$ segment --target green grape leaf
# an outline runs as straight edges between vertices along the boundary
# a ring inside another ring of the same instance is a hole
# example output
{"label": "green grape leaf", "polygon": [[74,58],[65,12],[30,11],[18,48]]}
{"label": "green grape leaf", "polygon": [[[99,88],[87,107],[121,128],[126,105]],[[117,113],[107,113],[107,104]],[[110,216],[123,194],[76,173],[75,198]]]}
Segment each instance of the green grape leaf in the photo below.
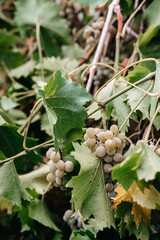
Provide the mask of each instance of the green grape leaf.
{"label": "green grape leaf", "polygon": [[45,226],[50,228],[54,230],[59,232],[60,230],[56,225],[54,222],[54,221],[53,217],[51,213],[45,204],[43,200],[37,200],[34,205],[30,206],[29,209],[29,217],[37,221]]}
{"label": "green grape leaf", "polygon": [[123,186],[125,190],[128,190],[134,180],[139,181],[144,180],[147,182],[155,179],[157,173],[160,172],[160,160],[159,156],[156,155],[148,145],[141,141],[140,140],[137,144],[137,150],[132,152],[123,162],[113,167],[112,176],[113,179],[117,179],[119,183]]}
{"label": "green grape leaf", "polygon": [[18,104],[10,98],[6,97],[7,96],[2,96],[1,100],[0,104],[1,102],[1,106],[4,111],[8,111],[10,109],[14,108],[18,106]]}
{"label": "green grape leaf", "polygon": [[31,200],[31,196],[28,193],[23,187],[19,179],[13,162],[8,162],[10,163],[6,163],[1,167],[0,168],[0,186],[1,184],[0,193],[0,197],[6,198],[8,200],[14,204],[20,207],[22,207],[22,199],[29,201]]}
{"label": "green grape leaf", "polygon": [[[24,136],[23,136],[17,132],[17,128],[11,125],[7,125],[5,124],[0,126],[0,140],[1,144],[0,145],[0,149],[4,154],[7,157],[11,157],[23,151],[23,142]],[[17,169],[20,169],[25,170],[25,166],[26,162],[32,161],[34,163],[41,162],[43,161],[41,155],[37,154],[35,151],[31,151],[25,155],[19,157],[14,160],[15,165]],[[34,147],[37,140],[32,138],[27,138],[27,146],[29,147]]]}
{"label": "green grape leaf", "polygon": [[53,32],[55,36],[56,37],[60,38],[64,43],[68,43],[70,41],[69,30],[67,26],[66,22],[64,19],[60,18],[59,13],[61,7],[57,4],[52,2],[50,2],[43,0],[42,1],[36,0],[20,0],[15,3],[17,11],[15,15],[15,22],[19,27],[23,27],[29,25],[34,25],[38,24],[42,27],[47,29]]}
{"label": "green grape leaf", "polygon": [[[113,212],[111,208],[111,204],[107,196],[105,186],[103,173],[102,162],[92,154],[88,148],[84,145],[80,145],[77,143],[73,143],[75,151],[71,153],[74,157],[80,164],[81,166],[79,175],[74,177],[68,182],[67,186],[73,188],[72,193],[72,202],[74,202],[75,210],[81,210],[82,214],[85,219],[89,219],[92,215],[95,218],[91,218],[94,222],[94,227],[96,224],[96,231],[101,230],[106,227],[116,226],[114,224]],[[97,200],[99,203],[101,204],[97,204]],[[92,221],[89,222],[92,224]]]}
{"label": "green grape leaf", "polygon": [[46,189],[47,189],[48,183],[46,179],[46,176],[49,172],[49,168],[47,164],[41,167],[26,174],[20,175],[19,177],[22,183],[25,188],[34,189],[35,189],[36,192],[40,194],[43,194]]}
{"label": "green grape leaf", "polygon": [[81,7],[87,7],[88,6],[92,8],[100,7],[108,3],[109,0],[93,0],[95,1],[91,0],[88,1],[84,0],[71,0],[71,2],[74,2],[79,4],[83,6]]}
{"label": "green grape leaf", "polygon": [[150,72],[148,69],[140,65],[134,67],[136,68],[132,71],[130,71],[128,75],[127,76],[126,78],[125,76],[125,80],[129,82],[134,83],[139,80],[143,78],[149,74]]}
{"label": "green grape leaf", "polygon": [[153,1],[144,12],[143,17],[148,22],[149,26],[153,25],[155,26],[160,25],[160,18],[159,13],[160,9],[159,0],[153,0]]}
{"label": "green grape leaf", "polygon": [[86,90],[78,84],[71,81],[67,79],[62,78],[61,76],[61,72],[57,71],[55,75],[55,77],[51,77],[48,83],[45,87],[45,96],[44,103],[46,107],[47,105],[47,112],[49,108],[50,110],[50,115],[51,113],[53,119],[51,127],[53,128],[53,132],[55,136],[55,141],[56,143],[58,139],[65,138],[68,133],[73,129],[79,129],[82,125],[83,127],[83,121],[86,116],[87,115],[84,107],[83,106],[86,102],[92,100],[92,98],[90,94],[86,92]]}
{"label": "green grape leaf", "polygon": [[36,62],[33,60],[29,60],[29,61],[20,66],[16,68],[11,70],[10,73],[14,78],[28,77],[30,73],[31,74],[33,72]]}

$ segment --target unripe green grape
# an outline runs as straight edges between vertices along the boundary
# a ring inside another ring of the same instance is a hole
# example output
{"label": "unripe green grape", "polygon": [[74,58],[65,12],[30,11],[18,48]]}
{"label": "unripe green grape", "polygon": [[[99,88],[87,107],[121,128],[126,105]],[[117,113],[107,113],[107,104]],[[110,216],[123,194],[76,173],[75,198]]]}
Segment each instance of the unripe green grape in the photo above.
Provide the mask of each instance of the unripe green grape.
{"label": "unripe green grape", "polygon": [[74,168],[74,163],[70,161],[66,161],[65,164],[65,171],[68,172],[72,172]]}
{"label": "unripe green grape", "polygon": [[105,142],[106,138],[105,140],[104,133],[104,131],[100,131],[102,132],[99,132],[97,136],[98,138],[101,142]]}
{"label": "unripe green grape", "polygon": [[70,210],[68,210],[64,213],[63,218],[64,221],[68,221],[71,217],[73,215],[73,211],[69,209]]}
{"label": "unripe green grape", "polygon": [[84,134],[84,139],[85,141],[89,138],[87,134]]}
{"label": "unripe green grape", "polygon": [[88,128],[86,131],[87,136],[90,138],[94,138],[96,134],[95,131],[95,129],[93,128]]}
{"label": "unripe green grape", "polygon": [[107,150],[107,154],[110,156],[113,156],[116,152],[116,150],[114,149],[112,150]]}
{"label": "unripe green grape", "polygon": [[111,183],[107,183],[106,185],[106,189],[108,192],[112,192],[114,188],[113,184]]}
{"label": "unripe green grape", "polygon": [[54,182],[56,178],[56,177],[53,173],[49,173],[46,177],[46,180],[49,182]]}
{"label": "unripe green grape", "polygon": [[114,124],[112,126],[111,124],[110,131],[111,131],[115,134],[119,133],[118,132],[118,126]]}
{"label": "unripe green grape", "polygon": [[111,150],[113,150],[115,147],[115,142],[113,140],[109,139],[105,141],[105,145],[106,149]]}
{"label": "unripe green grape", "polygon": [[105,139],[112,139],[113,137],[113,132],[109,130],[107,130],[104,134]]}
{"label": "unripe green grape", "polygon": [[125,141],[125,134],[121,133],[120,134],[119,132],[117,137],[123,142]]}
{"label": "unripe green grape", "polygon": [[106,150],[104,146],[103,145],[99,145],[101,146],[98,146],[95,152],[95,154],[99,157],[104,157],[106,154]]}
{"label": "unripe green grape", "polygon": [[112,170],[112,165],[110,164],[104,164],[103,168],[105,173],[110,173]]}
{"label": "unripe green grape", "polygon": [[115,143],[116,147],[120,147],[122,142],[121,141],[118,137],[115,137],[112,139]]}
{"label": "unripe green grape", "polygon": [[60,170],[64,170],[65,165],[63,160],[59,160],[56,164],[56,167]]}
{"label": "unripe green grape", "polygon": [[55,171],[55,173],[56,177],[61,178],[63,178],[64,174],[64,171],[62,171],[58,169]]}
{"label": "unripe green grape", "polygon": [[118,153],[116,153],[113,158],[115,162],[122,162],[124,160],[124,156],[122,154]]}
{"label": "unripe green grape", "polygon": [[55,181],[57,185],[58,184],[59,186],[62,185],[62,178],[56,177]]}
{"label": "unripe green grape", "polygon": [[109,192],[107,193],[109,198],[115,198],[117,194],[115,191],[111,191],[113,192]]}
{"label": "unripe green grape", "polygon": [[95,133],[96,135],[101,132],[101,129],[97,128],[95,128]]}
{"label": "unripe green grape", "polygon": [[89,138],[86,140],[86,144],[88,147],[92,147],[95,146],[96,142],[96,139],[94,138]]}
{"label": "unripe green grape", "polygon": [[108,155],[104,157],[104,161],[107,163],[111,163],[113,161],[113,157],[112,156],[108,156]]}
{"label": "unripe green grape", "polygon": [[160,155],[160,148],[157,148],[156,153],[159,157]]}
{"label": "unripe green grape", "polygon": [[57,152],[52,152],[50,156],[50,159],[54,162],[58,162],[60,159],[60,153],[59,152],[55,153]]}
{"label": "unripe green grape", "polygon": [[54,162],[50,164],[49,167],[49,171],[53,173],[55,172],[57,168],[56,169],[56,164]]}

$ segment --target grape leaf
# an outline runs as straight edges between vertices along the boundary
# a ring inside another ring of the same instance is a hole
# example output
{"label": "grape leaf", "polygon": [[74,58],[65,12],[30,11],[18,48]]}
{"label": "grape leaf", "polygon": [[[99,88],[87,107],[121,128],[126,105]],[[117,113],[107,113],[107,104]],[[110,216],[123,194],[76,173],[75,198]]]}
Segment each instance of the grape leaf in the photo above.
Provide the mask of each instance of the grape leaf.
{"label": "grape leaf", "polygon": [[74,2],[79,4],[83,6],[81,7],[87,7],[88,6],[92,8],[100,7],[106,4],[107,4],[108,0],[93,0],[95,1],[91,0],[87,0],[89,1],[83,0],[71,0],[71,2]]}
{"label": "grape leaf", "polygon": [[133,151],[130,156],[129,156],[121,163],[113,167],[112,174],[112,178],[114,179],[118,179],[118,182],[122,184],[125,190],[128,190],[134,180],[138,181],[137,182],[141,180],[145,180],[147,182],[150,180],[154,180],[156,176],[157,173],[160,172],[160,158],[152,151],[150,147],[140,140],[137,144],[137,151]]}
{"label": "grape leaf", "polygon": [[25,188],[35,189],[37,193],[42,194],[43,194],[46,189],[47,189],[48,183],[46,179],[46,176],[49,172],[49,168],[47,164],[41,167],[26,174],[20,175],[19,177],[22,183]]}
{"label": "grape leaf", "polygon": [[22,199],[29,201],[31,200],[31,196],[28,193],[23,187],[19,179],[13,162],[10,162],[5,164],[1,167],[0,168],[0,186],[1,184],[0,192],[0,196],[5,198],[14,204],[15,204],[20,207],[22,207]]}
{"label": "grape leaf", "polygon": [[148,7],[144,12],[143,17],[148,22],[149,26],[153,25],[155,26],[160,24],[160,18],[158,12],[159,14],[160,9],[159,0],[154,0]]}
{"label": "grape leaf", "polygon": [[5,97],[7,96],[2,96],[1,101],[1,106],[4,111],[8,111],[8,110],[16,107],[17,105],[18,107],[18,104],[10,98]]}
{"label": "grape leaf", "polygon": [[7,211],[7,213],[10,214],[12,213],[13,205],[11,201],[9,201],[5,198],[0,197],[0,211],[8,210]]}
{"label": "grape leaf", "polygon": [[[11,125],[7,125],[5,124],[0,126],[0,142],[1,142],[0,146],[0,150],[4,153],[6,157],[11,157],[19,153],[24,150],[23,147],[23,141],[24,137],[20,134],[17,132],[17,128]],[[16,168],[24,170],[26,162],[31,161],[34,163],[41,162],[42,162],[42,157],[34,151],[31,151],[25,155],[17,158],[14,161]],[[27,146],[29,147],[33,147],[35,144],[37,140],[32,138],[27,138]]]}
{"label": "grape leaf", "polygon": [[139,80],[143,78],[149,74],[150,72],[148,69],[140,65],[136,65],[134,70],[129,72],[129,73],[125,78],[125,80],[130,82],[133,83],[134,83]]}
{"label": "grape leaf", "polygon": [[51,31],[55,34],[55,37],[59,37],[64,43],[68,43],[70,41],[69,30],[67,26],[66,22],[64,19],[60,18],[59,13],[61,7],[57,4],[52,2],[50,2],[43,0],[42,1],[36,0],[20,0],[15,3],[17,11],[15,15],[15,22],[19,27],[23,27],[27,25],[34,25],[38,24],[43,27]]}
{"label": "grape leaf", "polygon": [[37,221],[45,226],[55,230],[59,232],[60,230],[55,224],[53,220],[53,217],[51,213],[45,204],[43,200],[37,200],[34,205],[30,206],[29,209],[29,217]]}
{"label": "grape leaf", "polygon": [[61,75],[60,71],[57,71],[54,78],[52,76],[50,79],[46,87],[45,88],[45,97],[46,97],[44,101],[45,107],[47,104],[47,108],[50,109],[50,112],[53,118],[53,122],[54,126],[52,125],[53,130],[55,137],[55,141],[56,143],[58,139],[65,138],[67,134],[67,133],[73,129],[79,129],[82,125],[83,127],[83,121],[87,114],[86,115],[85,109],[83,106],[86,102],[92,100],[92,96],[88,94],[84,88],[82,88],[79,84],[71,82],[70,80],[62,78]]}
{"label": "grape leaf", "polygon": [[11,70],[10,73],[14,78],[18,78],[30,76],[28,75],[33,72],[36,62],[32,60],[29,61],[20,66],[16,68]]}
{"label": "grape leaf", "polygon": [[[111,204],[107,196],[104,180],[102,165],[101,161],[91,154],[90,150],[84,145],[80,145],[77,143],[73,143],[75,151],[71,153],[74,157],[80,164],[81,166],[79,175],[74,177],[68,182],[67,186],[73,188],[72,193],[72,202],[74,202],[75,210],[81,210],[82,214],[85,219],[89,219],[93,215],[94,218],[91,218],[96,223],[96,230],[101,230],[106,227],[114,226],[114,222],[113,213],[111,208]],[[97,201],[101,203],[97,205]],[[92,221],[89,223],[92,224]]]}

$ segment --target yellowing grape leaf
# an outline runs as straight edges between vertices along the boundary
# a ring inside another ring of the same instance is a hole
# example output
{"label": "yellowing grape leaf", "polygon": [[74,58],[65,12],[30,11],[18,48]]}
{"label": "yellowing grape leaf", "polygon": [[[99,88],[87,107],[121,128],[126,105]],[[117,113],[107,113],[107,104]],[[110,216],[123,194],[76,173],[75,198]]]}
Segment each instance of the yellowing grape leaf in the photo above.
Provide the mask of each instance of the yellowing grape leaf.
{"label": "yellowing grape leaf", "polygon": [[142,219],[142,217],[144,221],[148,226],[150,223],[150,219],[151,209],[146,209],[148,208],[143,207],[135,202],[133,202],[132,210],[131,213],[133,216],[133,218],[136,224],[137,230],[139,227]]}
{"label": "yellowing grape leaf", "polygon": [[11,214],[12,212],[13,206],[12,202],[6,199],[7,198],[1,198],[0,196],[0,210],[3,210],[1,211],[6,210],[8,214]]}

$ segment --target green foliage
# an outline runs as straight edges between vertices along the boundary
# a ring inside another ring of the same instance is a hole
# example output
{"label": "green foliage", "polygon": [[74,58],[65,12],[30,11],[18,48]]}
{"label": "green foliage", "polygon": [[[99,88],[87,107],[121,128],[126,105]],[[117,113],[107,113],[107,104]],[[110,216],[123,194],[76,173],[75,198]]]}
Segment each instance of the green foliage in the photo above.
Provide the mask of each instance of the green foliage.
{"label": "green foliage", "polygon": [[145,21],[146,19],[149,25],[150,26],[154,25],[155,26],[160,25],[160,18],[158,13],[160,10],[159,0],[153,0],[153,1],[149,6],[144,13],[143,18],[144,16]]}
{"label": "green foliage", "polygon": [[[90,218],[90,224],[97,230],[95,231],[101,230],[106,227],[110,227],[114,225],[113,213],[111,207],[110,202],[107,196],[105,188],[102,168],[102,164],[99,159],[92,155],[90,151],[85,145],[73,144],[75,150],[72,154],[76,160],[80,163],[81,166],[79,175],[74,177],[68,182],[67,186],[73,188],[72,193],[72,202],[74,202],[75,208],[77,211],[81,206],[81,211],[84,218],[87,219],[93,215],[94,218]],[[101,204],[96,205],[98,200]]]}
{"label": "green foliage", "polygon": [[19,179],[13,162],[10,162],[5,164],[1,167],[0,168],[0,186],[1,184],[0,192],[0,196],[5,198],[14,204],[15,204],[20,207],[22,207],[22,199],[29,201],[31,201],[31,197],[28,193],[24,188],[21,183]]}
{"label": "green foliage", "polygon": [[83,106],[86,102],[90,101],[92,98],[86,91],[86,90],[76,83],[74,83],[67,79],[61,78],[61,74],[59,70],[55,75],[55,77],[51,77],[46,87],[45,88],[45,106],[47,106],[47,111],[50,120],[52,118],[51,124],[52,123],[54,135],[55,135],[55,139],[56,145],[58,140],[58,139],[65,138],[67,133],[73,129],[79,129],[81,125],[82,127],[83,125],[83,121],[86,116],[85,108]]}
{"label": "green foliage", "polygon": [[83,0],[72,0],[70,1],[75,2],[81,5],[83,6],[81,7],[85,7],[88,6],[92,8],[99,7],[103,6],[104,5],[108,2],[110,1],[108,0],[97,0],[93,1],[91,0],[87,1]]}
{"label": "green foliage", "polygon": [[35,25],[39,24],[40,26],[49,30],[53,32],[55,37],[57,37],[63,41],[65,43],[69,43],[70,39],[69,32],[68,28],[64,19],[61,19],[59,15],[60,7],[60,6],[55,3],[52,3],[44,0],[39,2],[38,0],[20,0],[15,3],[17,11],[15,15],[15,23],[20,27],[22,27],[30,25]]}
{"label": "green foliage", "polygon": [[13,77],[18,78],[23,77],[27,77],[33,72],[35,65],[36,62],[32,60],[31,60],[27,62],[26,63],[16,68],[11,70],[11,72],[10,72]]}

